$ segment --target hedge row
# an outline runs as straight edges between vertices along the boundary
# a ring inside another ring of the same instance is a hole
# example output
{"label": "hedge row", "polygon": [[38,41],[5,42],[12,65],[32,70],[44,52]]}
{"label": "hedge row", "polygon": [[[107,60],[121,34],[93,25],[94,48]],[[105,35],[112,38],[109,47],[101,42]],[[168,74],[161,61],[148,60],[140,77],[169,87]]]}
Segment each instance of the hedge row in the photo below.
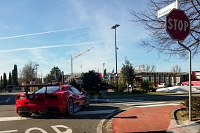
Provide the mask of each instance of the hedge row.
{"label": "hedge row", "polygon": [[[199,112],[200,110],[200,97],[192,97],[191,100],[191,110],[194,111]],[[185,106],[186,109],[189,110],[189,99],[185,99],[184,101],[183,99],[182,105]]]}

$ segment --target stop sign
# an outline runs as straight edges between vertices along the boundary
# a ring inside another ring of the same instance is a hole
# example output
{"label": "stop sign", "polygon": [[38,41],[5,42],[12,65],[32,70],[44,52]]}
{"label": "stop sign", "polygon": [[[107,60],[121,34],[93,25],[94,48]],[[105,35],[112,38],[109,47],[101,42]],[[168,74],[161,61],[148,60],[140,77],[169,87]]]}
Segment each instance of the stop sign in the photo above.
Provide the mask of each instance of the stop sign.
{"label": "stop sign", "polygon": [[173,40],[181,41],[185,40],[185,39],[188,35],[190,32],[190,21],[184,11],[178,9],[174,9],[169,12],[169,13],[166,17],[166,30],[169,35],[170,35]]}

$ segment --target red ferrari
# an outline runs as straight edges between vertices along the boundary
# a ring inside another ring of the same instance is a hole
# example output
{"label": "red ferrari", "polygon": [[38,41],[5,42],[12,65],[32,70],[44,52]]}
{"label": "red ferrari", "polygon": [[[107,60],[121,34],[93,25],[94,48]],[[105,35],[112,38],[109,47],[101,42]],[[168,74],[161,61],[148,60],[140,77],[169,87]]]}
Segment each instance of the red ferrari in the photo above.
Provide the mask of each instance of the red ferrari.
{"label": "red ferrari", "polygon": [[[81,92],[73,86],[71,85],[41,85],[29,85],[31,86],[26,86],[25,90],[26,92],[17,95],[16,98],[16,113],[17,113],[21,116],[26,116],[24,117],[31,116],[32,114],[53,113],[59,113],[64,114],[71,115],[82,108],[83,107],[88,107],[89,105],[89,98],[86,92],[84,91]],[[29,88],[37,87],[41,88],[33,92],[29,92]]]}

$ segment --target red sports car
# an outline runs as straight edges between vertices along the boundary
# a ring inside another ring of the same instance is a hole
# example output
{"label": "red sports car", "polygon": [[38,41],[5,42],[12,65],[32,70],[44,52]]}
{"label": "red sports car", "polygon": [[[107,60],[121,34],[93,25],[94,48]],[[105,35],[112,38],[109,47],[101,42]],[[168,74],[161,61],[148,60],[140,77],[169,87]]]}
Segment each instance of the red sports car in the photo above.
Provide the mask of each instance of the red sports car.
{"label": "red sports car", "polygon": [[[73,86],[71,85],[45,85],[47,86],[41,85],[28,85],[30,86],[26,86],[25,90],[26,92],[16,95],[16,113],[17,113],[21,116],[31,116],[34,112],[35,114],[50,113],[59,113],[71,115],[83,107],[88,107],[89,105],[89,98],[86,92],[84,91],[81,92]],[[27,92],[29,91],[31,87],[33,88],[36,87],[42,88],[32,92]]]}

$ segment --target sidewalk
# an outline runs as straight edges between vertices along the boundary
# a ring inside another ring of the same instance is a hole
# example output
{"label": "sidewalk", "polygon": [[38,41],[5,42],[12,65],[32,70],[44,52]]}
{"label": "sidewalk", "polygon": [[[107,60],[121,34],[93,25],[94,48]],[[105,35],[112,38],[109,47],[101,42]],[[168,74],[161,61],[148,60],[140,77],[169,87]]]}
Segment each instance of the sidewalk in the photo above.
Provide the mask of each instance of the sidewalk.
{"label": "sidewalk", "polygon": [[170,133],[198,133],[200,128],[200,123],[192,122],[186,122],[179,126],[174,118],[174,115],[173,110],[175,110],[181,107],[180,105],[175,105],[177,106],[162,106],[158,107],[138,108],[133,108],[131,109],[121,113],[116,116],[113,117],[111,124],[113,132],[114,133],[140,133],[144,132],[155,133],[169,132]]}

